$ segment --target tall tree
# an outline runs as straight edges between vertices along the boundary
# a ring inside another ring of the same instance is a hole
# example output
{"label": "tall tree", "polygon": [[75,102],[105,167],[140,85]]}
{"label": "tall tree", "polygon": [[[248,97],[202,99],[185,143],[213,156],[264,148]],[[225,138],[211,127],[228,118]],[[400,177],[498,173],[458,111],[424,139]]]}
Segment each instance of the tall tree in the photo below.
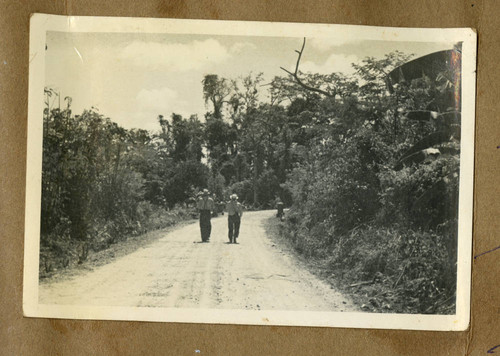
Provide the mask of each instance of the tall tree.
{"label": "tall tree", "polygon": [[228,81],[224,78],[219,78],[219,76],[215,74],[207,74],[202,81],[203,89],[203,94],[205,103],[211,102],[213,109],[213,117],[217,119],[222,119],[222,109],[226,98],[230,94],[231,90]]}

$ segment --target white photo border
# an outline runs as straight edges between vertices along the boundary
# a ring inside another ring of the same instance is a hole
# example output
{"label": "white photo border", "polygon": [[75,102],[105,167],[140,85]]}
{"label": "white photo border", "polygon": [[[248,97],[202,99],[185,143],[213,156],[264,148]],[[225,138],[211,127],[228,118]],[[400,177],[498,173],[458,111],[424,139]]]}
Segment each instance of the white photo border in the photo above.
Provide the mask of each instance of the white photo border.
{"label": "white photo border", "polygon": [[[24,316],[79,319],[151,321],[156,322],[184,322],[226,324],[272,325],[366,328],[458,331],[467,329],[469,324],[472,251],[475,105],[476,53],[476,33],[471,29],[460,28],[450,29],[424,29],[318,24],[200,20],[98,17],[82,17],[35,14],[31,17],[29,57],[29,84],[26,192],[23,309]],[[42,119],[45,78],[45,43],[47,31],[76,32],[200,34],[250,36],[313,37],[348,38],[368,40],[410,41],[421,42],[462,42],[462,122],[459,195],[459,218],[456,315],[381,314],[375,313],[280,311],[266,311],[194,309],[44,305],[38,302],[42,155],[43,123]]]}

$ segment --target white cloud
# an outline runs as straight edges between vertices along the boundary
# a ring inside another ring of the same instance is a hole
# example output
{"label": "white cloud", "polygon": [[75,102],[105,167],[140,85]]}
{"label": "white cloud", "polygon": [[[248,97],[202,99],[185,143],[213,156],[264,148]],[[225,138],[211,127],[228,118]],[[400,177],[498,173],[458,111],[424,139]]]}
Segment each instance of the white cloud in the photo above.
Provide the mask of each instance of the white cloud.
{"label": "white cloud", "polygon": [[317,50],[324,52],[330,50],[335,47],[338,47],[350,42],[354,42],[354,40],[347,37],[341,38],[335,38],[329,37],[327,38],[314,38],[308,39],[306,43],[311,45],[311,46]]}
{"label": "white cloud", "polygon": [[139,127],[151,130],[159,130],[159,124],[157,120],[158,115],[162,115],[166,118],[169,119],[173,113],[179,114],[188,119],[192,114],[197,114],[200,119],[203,119],[204,109],[203,101],[200,95],[200,100],[193,100],[189,98],[184,100],[184,96],[180,94],[175,90],[168,87],[163,87],[156,89],[141,89],[137,94],[130,111],[122,111],[116,116],[120,118],[119,123],[127,128]]}
{"label": "white cloud", "polygon": [[134,41],[121,50],[120,55],[121,60],[129,61],[137,66],[146,67],[149,69],[159,69],[173,71],[186,71],[200,69],[209,64],[222,62],[229,58],[230,54],[227,49],[216,40],[212,39],[208,39],[203,41],[193,41],[187,44],[177,43],[162,43],[154,42]]}
{"label": "white cloud", "polygon": [[349,56],[333,54],[328,57],[326,61],[322,64],[318,64],[314,62],[310,61],[305,61],[301,64],[299,69],[303,72],[307,72],[323,74],[330,74],[334,72],[340,72],[346,75],[354,73],[355,70],[353,69],[351,64],[359,61],[358,57],[354,55],[349,55]]}
{"label": "white cloud", "polygon": [[251,43],[247,42],[238,42],[231,46],[230,51],[230,52],[235,54],[239,54],[245,50],[253,50],[257,49],[257,46]]}
{"label": "white cloud", "polygon": [[170,88],[166,87],[156,89],[150,89],[152,90],[144,89],[140,90],[136,97],[136,101],[139,108],[145,111],[152,112],[156,112],[160,114],[168,112],[174,112],[179,109],[181,109],[187,105],[186,101],[180,99],[178,93]]}

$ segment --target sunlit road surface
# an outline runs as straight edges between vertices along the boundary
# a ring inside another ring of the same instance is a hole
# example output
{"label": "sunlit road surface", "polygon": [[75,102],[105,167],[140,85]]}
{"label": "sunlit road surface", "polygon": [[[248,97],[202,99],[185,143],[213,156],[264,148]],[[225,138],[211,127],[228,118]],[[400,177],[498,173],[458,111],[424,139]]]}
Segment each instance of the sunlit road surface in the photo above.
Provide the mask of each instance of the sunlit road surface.
{"label": "sunlit road surface", "polygon": [[275,211],[244,212],[238,244],[229,244],[227,236],[227,215],[212,219],[212,235],[209,243],[201,243],[198,223],[189,224],[167,233],[157,241],[85,274],[61,281],[40,284],[39,299],[41,304],[145,307],[207,308],[265,310],[335,311],[354,311],[355,308],[349,300],[307,271],[296,259],[274,244],[266,235],[263,224]]}

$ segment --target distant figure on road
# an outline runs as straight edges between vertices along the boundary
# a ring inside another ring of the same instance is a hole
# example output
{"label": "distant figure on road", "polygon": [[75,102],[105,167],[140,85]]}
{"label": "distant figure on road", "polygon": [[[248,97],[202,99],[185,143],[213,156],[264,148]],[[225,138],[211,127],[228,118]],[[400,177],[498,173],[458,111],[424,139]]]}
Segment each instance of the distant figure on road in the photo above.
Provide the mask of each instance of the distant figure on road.
{"label": "distant figure on road", "polygon": [[198,201],[197,207],[199,211],[200,215],[200,224],[201,236],[202,242],[209,242],[211,231],[211,215],[214,208],[214,202],[210,196],[208,189],[204,189],[201,197]]}
{"label": "distant figure on road", "polygon": [[239,236],[239,230],[241,221],[241,217],[243,212],[243,207],[238,201],[238,197],[235,193],[230,196],[230,201],[226,205],[226,210],[228,214],[228,235],[230,243],[237,243],[237,239]]}
{"label": "distant figure on road", "polygon": [[284,216],[284,204],[279,198],[277,201],[276,207],[277,205],[277,217],[281,220],[283,220]]}
{"label": "distant figure on road", "polygon": [[218,203],[216,193],[212,194],[212,199],[214,203],[214,207],[212,213],[212,217],[217,217],[219,213],[218,207]]}

